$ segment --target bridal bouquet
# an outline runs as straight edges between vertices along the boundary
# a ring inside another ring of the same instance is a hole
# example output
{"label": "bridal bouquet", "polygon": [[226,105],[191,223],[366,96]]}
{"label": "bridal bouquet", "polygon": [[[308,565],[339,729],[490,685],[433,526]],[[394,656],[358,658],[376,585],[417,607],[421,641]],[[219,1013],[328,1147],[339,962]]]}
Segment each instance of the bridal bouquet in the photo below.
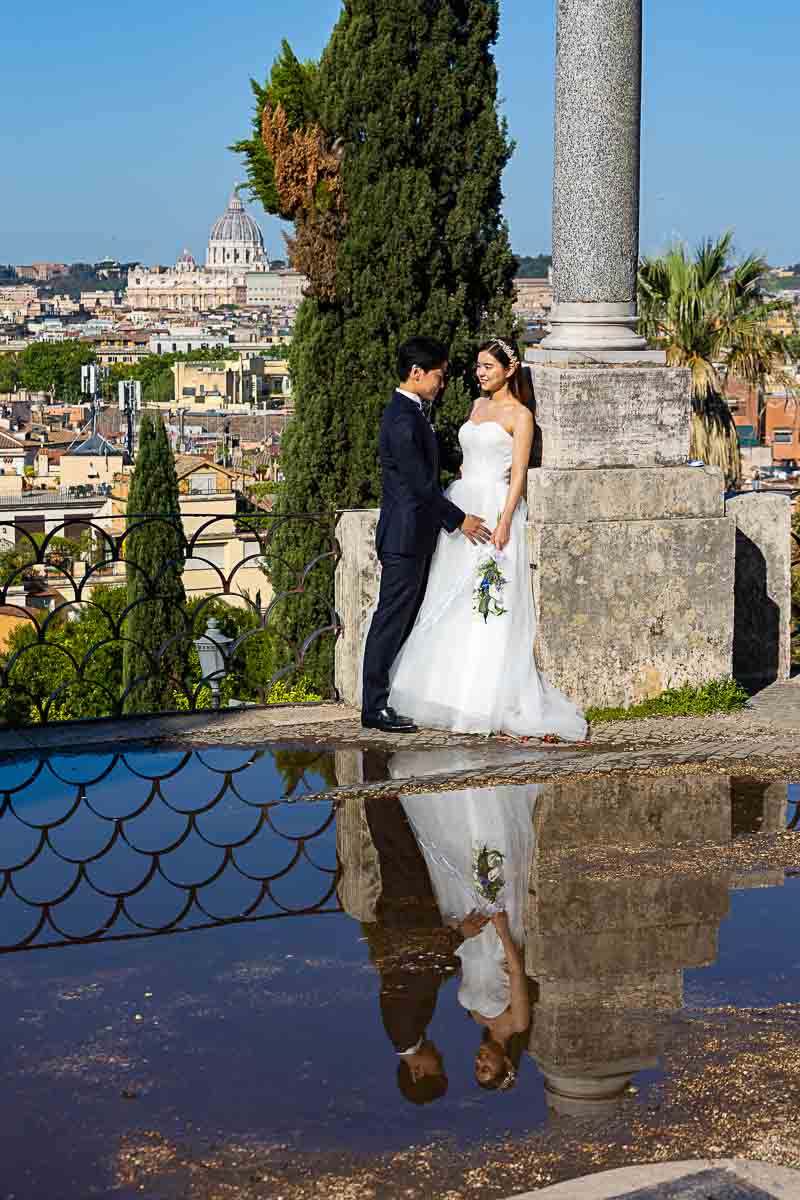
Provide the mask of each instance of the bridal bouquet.
{"label": "bridal bouquet", "polygon": [[503,870],[504,855],[500,850],[490,848],[485,844],[476,844],[473,848],[473,881],[476,892],[480,898],[494,905],[498,896],[505,885]]}
{"label": "bridal bouquet", "polygon": [[502,591],[507,581],[500,568],[498,561],[498,551],[490,551],[489,556],[478,565],[477,572],[478,582],[473,594],[474,600],[474,610],[480,614],[486,624],[489,615],[502,615],[507,611],[502,605]]}

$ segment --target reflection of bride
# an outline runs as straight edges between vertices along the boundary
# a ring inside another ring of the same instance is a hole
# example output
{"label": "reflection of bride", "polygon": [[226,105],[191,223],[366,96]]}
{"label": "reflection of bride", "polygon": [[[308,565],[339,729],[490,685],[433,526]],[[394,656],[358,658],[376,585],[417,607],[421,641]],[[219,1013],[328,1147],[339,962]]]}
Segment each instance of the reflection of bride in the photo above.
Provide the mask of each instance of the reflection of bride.
{"label": "reflection of bride", "polygon": [[533,813],[538,787],[527,785],[463,790],[401,797],[402,804],[426,861],[439,908],[446,921],[459,927],[466,938],[456,952],[463,966],[458,1000],[485,1032],[475,1060],[475,1078],[482,1087],[505,1090],[515,1079],[515,1036],[526,1031],[530,1023],[530,1002],[524,968],[524,912],[533,851]]}

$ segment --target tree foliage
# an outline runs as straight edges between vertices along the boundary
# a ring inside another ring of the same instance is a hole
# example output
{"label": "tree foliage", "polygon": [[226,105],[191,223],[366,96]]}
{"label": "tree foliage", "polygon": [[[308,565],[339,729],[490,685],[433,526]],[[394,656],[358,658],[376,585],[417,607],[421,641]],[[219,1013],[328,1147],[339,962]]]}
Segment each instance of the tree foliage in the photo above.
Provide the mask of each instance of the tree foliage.
{"label": "tree foliage", "polygon": [[190,639],[185,616],[186,600],[182,578],[186,547],[179,507],[179,495],[174,459],[160,414],[146,411],[142,418],[139,434],[139,447],[127,502],[128,533],[125,542],[128,615],[125,622],[124,687],[130,690],[125,703],[125,712],[151,712],[169,708],[172,692],[184,679]]}
{"label": "tree foliage", "polygon": [[122,643],[114,638],[115,623],[122,615],[126,597],[124,588],[99,585],[93,590],[90,602],[81,603],[78,619],[68,620],[64,611],[49,618],[47,626],[35,624],[32,620],[17,626],[11,633],[5,657],[8,665],[8,687],[0,689],[0,712],[9,723],[21,724],[112,715],[119,696],[122,673]]}
{"label": "tree foliage", "polygon": [[135,379],[141,381],[143,404],[172,401],[174,395],[174,378],[171,367],[177,362],[215,362],[239,356],[223,347],[202,348],[192,351],[145,355],[135,364],[115,364],[111,366],[103,387],[104,397],[112,403],[117,401],[117,390],[120,380]]}
{"label": "tree foliage", "polygon": [[546,278],[549,270],[552,265],[552,256],[541,253],[535,256],[522,255],[518,257],[517,277],[536,278]]}
{"label": "tree foliage", "polygon": [[289,221],[293,219],[293,206],[282,198],[275,179],[275,160],[263,137],[265,113],[270,117],[278,108],[282,109],[289,132],[304,131],[316,123],[318,113],[317,94],[318,65],[311,61],[304,63],[297,59],[288,42],[284,38],[280,54],[273,63],[268,80],[263,85],[251,78],[250,82],[255,100],[250,137],[238,140],[229,148],[243,157],[247,179],[246,187],[252,198],[260,201],[266,212]]}
{"label": "tree foliage", "polygon": [[[382,409],[396,382],[395,357],[399,343],[416,332],[436,337],[450,347],[451,377],[436,417],[446,468],[454,469],[458,454],[455,432],[469,411],[474,355],[484,333],[513,336],[512,294],[516,263],[501,214],[501,175],[512,149],[496,108],[497,74],[491,51],[499,30],[497,0],[471,0],[433,4],[428,0],[349,0],[322,56],[308,109],[299,107],[307,134],[320,130],[321,143],[339,162],[341,193],[333,191],[323,171],[324,187],[336,198],[333,225],[324,227],[318,186],[293,215],[298,239],[310,218],[335,245],[335,276],[312,290],[298,313],[290,356],[296,412],[281,442],[284,478],[279,511],[332,513],[337,508],[371,506],[380,499],[380,474],[375,445]],[[303,594],[286,599],[282,629],[295,644],[330,619],[324,598],[332,596],[331,574],[325,565],[305,580]],[[312,525],[288,524],[283,547],[289,565],[275,572],[276,590],[295,585],[301,568],[323,549],[323,537]],[[278,211],[258,162],[251,150],[253,187],[269,211]],[[330,662],[330,648],[320,652],[319,678],[322,683]]]}
{"label": "tree foliage", "polygon": [[35,342],[16,353],[0,355],[0,391],[13,391],[19,388],[49,393],[56,402],[74,402],[80,399],[80,374],[82,366],[97,362],[96,354],[88,344],[77,341],[66,341],[57,343]]}
{"label": "tree foliage", "polygon": [[791,351],[786,337],[770,328],[770,317],[789,310],[786,302],[766,298],[762,287],[767,261],[752,254],[737,264],[731,264],[732,235],[728,233],[701,243],[692,259],[683,243],[673,247],[661,258],[644,258],[639,269],[639,306],[641,331],[653,345],[665,348],[670,365],[690,367],[692,375],[693,416],[692,421],[692,456],[722,468],[728,481],[736,481],[740,474],[740,455],[736,430],[725,396],[725,379],[736,377],[762,392],[768,384],[793,389],[785,367]]}

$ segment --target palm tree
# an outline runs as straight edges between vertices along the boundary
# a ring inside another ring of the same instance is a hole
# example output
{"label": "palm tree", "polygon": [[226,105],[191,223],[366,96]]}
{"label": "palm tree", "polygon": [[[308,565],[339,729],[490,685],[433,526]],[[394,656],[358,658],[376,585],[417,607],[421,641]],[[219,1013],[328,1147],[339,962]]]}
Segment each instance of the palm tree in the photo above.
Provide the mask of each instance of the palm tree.
{"label": "palm tree", "polygon": [[793,391],[794,384],[785,367],[790,354],[786,336],[769,329],[770,315],[788,310],[786,302],[766,298],[760,281],[769,267],[763,257],[751,255],[735,266],[729,263],[733,235],[729,231],[716,240],[706,239],[691,259],[684,244],[673,245],[662,258],[643,258],[639,270],[640,331],[651,344],[666,350],[668,364],[691,368],[693,406],[691,440],[691,456],[722,468],[728,482],[735,482],[740,477],[740,455],[736,430],[725,396],[726,378],[737,377],[756,389],[761,397],[768,383]]}

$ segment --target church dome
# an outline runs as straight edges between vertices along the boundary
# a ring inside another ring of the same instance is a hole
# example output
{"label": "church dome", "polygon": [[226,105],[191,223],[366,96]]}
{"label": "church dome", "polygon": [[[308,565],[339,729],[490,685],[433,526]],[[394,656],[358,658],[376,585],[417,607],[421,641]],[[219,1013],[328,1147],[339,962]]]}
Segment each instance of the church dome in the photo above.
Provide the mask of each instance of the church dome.
{"label": "church dome", "polygon": [[266,263],[262,233],[256,221],[246,213],[237,189],[233,190],[225,212],[212,226],[207,253],[207,267],[246,269],[256,266],[263,267]]}
{"label": "church dome", "polygon": [[176,262],[176,269],[180,271],[195,271],[197,268],[195,260],[188,249],[184,249],[184,250]]}

